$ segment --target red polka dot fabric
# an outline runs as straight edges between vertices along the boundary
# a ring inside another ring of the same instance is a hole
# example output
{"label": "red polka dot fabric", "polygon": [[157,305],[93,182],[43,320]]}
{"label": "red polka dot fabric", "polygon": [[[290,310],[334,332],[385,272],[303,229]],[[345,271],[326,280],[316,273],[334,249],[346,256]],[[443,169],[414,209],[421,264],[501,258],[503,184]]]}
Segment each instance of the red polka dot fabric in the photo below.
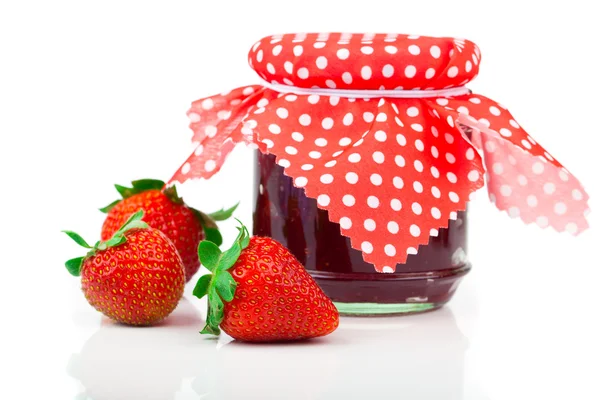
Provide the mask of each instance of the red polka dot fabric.
{"label": "red polka dot fabric", "polygon": [[235,144],[242,142],[274,155],[286,174],[328,213],[330,220],[340,224],[342,234],[349,237],[354,248],[361,250],[366,261],[372,263],[378,272],[394,272],[396,264],[405,262],[408,254],[413,254],[461,211],[465,209],[471,193],[483,186],[486,178],[490,200],[511,217],[576,234],[588,227],[585,217],[588,197],[578,180],[521,128],[505,107],[483,96],[472,94],[418,98],[374,97],[364,98],[356,94],[363,90],[414,90],[415,96],[422,90],[439,90],[462,86],[477,74],[481,55],[476,45],[466,40],[383,34],[315,34],[272,35],[256,43],[249,53],[249,63],[267,84],[240,88],[194,102],[188,114],[197,147],[171,180],[183,182],[191,178],[209,178],[216,173]]}

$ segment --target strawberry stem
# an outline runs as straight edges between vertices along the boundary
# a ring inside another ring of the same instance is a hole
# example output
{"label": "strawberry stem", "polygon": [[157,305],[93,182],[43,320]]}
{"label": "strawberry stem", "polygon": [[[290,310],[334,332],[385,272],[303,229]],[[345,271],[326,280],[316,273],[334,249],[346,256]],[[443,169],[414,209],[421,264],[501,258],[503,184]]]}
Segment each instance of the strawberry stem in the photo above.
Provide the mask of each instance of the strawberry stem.
{"label": "strawberry stem", "polygon": [[193,292],[194,296],[201,298],[207,295],[208,299],[208,308],[207,312],[206,325],[200,333],[217,335],[220,333],[219,326],[223,320],[224,316],[224,302],[229,302],[233,300],[237,284],[230,272],[228,271],[237,261],[243,249],[247,247],[249,243],[250,235],[246,227],[238,220],[240,227],[238,227],[239,233],[231,248],[223,253],[213,242],[206,240],[200,243],[198,249],[198,255],[201,262],[211,273],[201,276],[198,280]]}
{"label": "strawberry stem", "polygon": [[103,251],[110,247],[116,247],[126,242],[125,234],[132,229],[145,229],[149,227],[146,223],[141,220],[144,214],[144,210],[139,210],[139,211],[131,215],[127,221],[113,235],[108,241],[99,241],[92,247],[78,234],[69,230],[61,231],[65,233],[79,245],[85,248],[90,249],[85,257],[80,257],[69,260],[65,263],[68,272],[75,276],[80,276],[82,266],[85,259],[94,255],[99,251]]}
{"label": "strawberry stem", "polygon": [[[121,195],[122,199],[117,200],[106,206],[99,210],[104,213],[108,213],[111,209],[123,199],[125,199],[137,194],[150,190],[161,190],[165,187],[165,183],[163,181],[154,179],[141,179],[139,180],[135,180],[131,182],[132,187],[123,186],[116,184],[114,185],[116,189],[119,193]],[[164,190],[166,194],[166,191],[170,189],[168,188]],[[176,191],[175,192],[175,196],[177,196]],[[183,201],[182,200],[178,198],[179,201]]]}

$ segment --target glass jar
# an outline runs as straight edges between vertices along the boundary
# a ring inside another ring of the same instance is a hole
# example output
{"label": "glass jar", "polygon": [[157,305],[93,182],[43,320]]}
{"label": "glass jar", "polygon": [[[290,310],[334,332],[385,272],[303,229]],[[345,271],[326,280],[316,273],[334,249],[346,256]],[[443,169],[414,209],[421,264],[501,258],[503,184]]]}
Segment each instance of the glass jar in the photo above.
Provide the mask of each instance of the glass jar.
{"label": "glass jar", "polygon": [[254,226],[254,234],[271,237],[282,243],[294,254],[343,314],[366,315],[414,313],[437,309],[450,300],[463,276],[469,271],[470,265],[466,259],[466,239],[467,235],[466,212],[459,212],[456,220],[450,220],[448,229],[440,229],[437,237],[431,237],[428,245],[420,247],[418,254],[408,256],[406,264],[398,264],[394,273],[378,273],[373,270],[373,265],[364,261],[361,252],[351,247],[349,238],[341,235],[339,224],[329,221],[327,211],[318,208],[315,200],[307,197],[302,189],[294,186],[290,177],[284,175],[282,167],[276,164],[275,157],[257,151],[256,156]]}

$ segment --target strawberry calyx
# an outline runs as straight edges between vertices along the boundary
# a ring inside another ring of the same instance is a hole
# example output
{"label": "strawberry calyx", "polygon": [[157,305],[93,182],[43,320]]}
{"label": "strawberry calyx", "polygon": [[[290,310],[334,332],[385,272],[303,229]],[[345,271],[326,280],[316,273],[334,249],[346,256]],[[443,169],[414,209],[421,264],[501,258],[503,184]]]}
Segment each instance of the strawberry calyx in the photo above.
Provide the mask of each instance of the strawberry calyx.
{"label": "strawberry calyx", "polygon": [[67,230],[61,231],[66,234],[78,244],[83,247],[89,250],[86,256],[74,258],[67,261],[65,265],[69,273],[74,276],[80,276],[82,266],[85,259],[95,255],[98,251],[102,251],[112,247],[116,247],[123,244],[127,241],[125,234],[129,231],[135,229],[144,229],[149,228],[148,224],[141,220],[144,214],[144,210],[139,210],[139,211],[131,215],[127,221],[117,230],[109,240],[103,241],[98,241],[91,247],[80,235],[72,231]]}
{"label": "strawberry calyx", "polygon": [[216,244],[208,240],[204,240],[199,244],[198,253],[201,263],[212,273],[201,276],[198,280],[193,291],[193,295],[199,298],[206,296],[208,297],[208,307],[206,321],[206,325],[200,333],[207,334],[219,335],[220,331],[219,326],[223,320],[224,316],[224,304],[233,300],[237,284],[230,272],[228,270],[235,264],[239,257],[242,250],[248,246],[250,239],[250,235],[247,228],[238,220],[241,226],[237,228],[239,233],[231,248],[222,253]]}
{"label": "strawberry calyx", "polygon": [[237,204],[227,209],[222,208],[221,210],[208,214],[202,212],[196,209],[189,207],[200,223],[204,231],[206,239],[214,243],[219,247],[222,243],[222,236],[216,223],[216,221],[224,221],[231,217],[233,213],[239,205],[239,201]]}
{"label": "strawberry calyx", "polygon": [[[117,204],[122,200],[144,192],[150,190],[161,190],[166,187],[164,181],[153,179],[142,179],[131,181],[132,187],[128,187],[117,184],[114,184],[115,188],[122,197],[122,199],[116,200],[110,204],[100,209],[103,213],[107,213]],[[182,199],[178,197],[175,187],[171,186],[163,191],[172,201],[179,204],[183,203]]]}

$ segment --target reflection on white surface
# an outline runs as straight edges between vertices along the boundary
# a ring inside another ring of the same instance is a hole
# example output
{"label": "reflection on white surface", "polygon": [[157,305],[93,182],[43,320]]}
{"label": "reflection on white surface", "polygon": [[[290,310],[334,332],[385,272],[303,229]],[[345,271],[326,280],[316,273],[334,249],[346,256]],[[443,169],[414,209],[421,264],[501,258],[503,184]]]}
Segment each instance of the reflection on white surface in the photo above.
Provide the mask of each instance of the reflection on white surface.
{"label": "reflection on white surface", "polygon": [[463,399],[464,356],[469,344],[458,328],[451,310],[447,308],[425,314],[405,317],[355,318],[344,317],[338,330],[328,337],[297,343],[256,345],[233,341],[224,335],[217,340],[198,334],[203,322],[194,304],[184,299],[174,314],[161,326],[150,328],[133,328],[114,324],[107,320],[87,341],[79,353],[72,356],[68,366],[68,373],[82,384],[83,391],[75,398],[100,400],[169,399],[181,400],[204,399],[370,399],[376,391],[377,398],[438,399]]}

